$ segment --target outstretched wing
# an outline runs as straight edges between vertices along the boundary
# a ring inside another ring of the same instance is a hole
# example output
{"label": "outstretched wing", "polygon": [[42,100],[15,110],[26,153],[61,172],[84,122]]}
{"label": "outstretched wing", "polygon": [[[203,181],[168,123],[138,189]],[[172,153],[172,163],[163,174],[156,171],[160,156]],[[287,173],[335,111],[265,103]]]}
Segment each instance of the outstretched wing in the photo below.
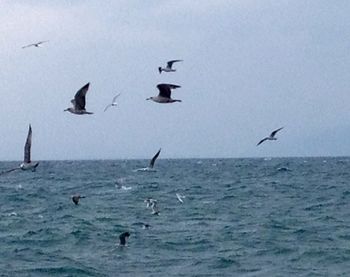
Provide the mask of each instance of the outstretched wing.
{"label": "outstretched wing", "polygon": [[178,62],[184,61],[182,60],[170,60],[172,61],[168,61],[167,64],[167,68],[171,69],[173,64],[173,63]]}
{"label": "outstretched wing", "polygon": [[284,127],[282,127],[274,131],[270,134],[270,137],[274,137],[278,131],[282,130]]}
{"label": "outstretched wing", "polygon": [[105,107],[104,111],[105,113],[107,109],[113,106],[111,105],[113,104],[110,104]]}
{"label": "outstretched wing", "polygon": [[24,149],[24,162],[26,163],[30,163],[31,161],[31,151],[32,135],[32,129],[30,124],[27,137]]}
{"label": "outstretched wing", "polygon": [[34,44],[29,44],[21,47],[23,48],[21,49],[26,48],[36,45]]}
{"label": "outstretched wing", "polygon": [[261,144],[262,143],[267,140],[267,138],[263,138],[265,139],[260,140],[257,145],[257,146]]}
{"label": "outstretched wing", "polygon": [[159,96],[166,97],[166,98],[170,98],[171,96],[171,89],[181,88],[179,87],[181,86],[170,84],[158,84],[157,87],[159,91]]}
{"label": "outstretched wing", "polygon": [[120,93],[116,95],[112,100],[112,101],[114,104],[116,100],[120,95],[121,93]]}
{"label": "outstretched wing", "polygon": [[48,40],[44,41],[40,41],[37,43],[35,44],[39,45],[50,41]]}
{"label": "outstretched wing", "polygon": [[87,84],[82,87],[82,88],[78,90],[74,98],[75,102],[73,103],[75,107],[75,109],[80,110],[85,110],[86,100],[86,94],[89,88],[89,84],[91,83],[87,83]]}
{"label": "outstretched wing", "polygon": [[153,168],[155,162],[159,155],[161,151],[161,149],[159,149],[159,150],[151,160],[150,163],[149,167],[152,168]]}
{"label": "outstretched wing", "polygon": [[16,167],[18,168],[14,168],[6,171],[1,172],[0,175],[6,174],[16,170],[22,169],[20,167]]}

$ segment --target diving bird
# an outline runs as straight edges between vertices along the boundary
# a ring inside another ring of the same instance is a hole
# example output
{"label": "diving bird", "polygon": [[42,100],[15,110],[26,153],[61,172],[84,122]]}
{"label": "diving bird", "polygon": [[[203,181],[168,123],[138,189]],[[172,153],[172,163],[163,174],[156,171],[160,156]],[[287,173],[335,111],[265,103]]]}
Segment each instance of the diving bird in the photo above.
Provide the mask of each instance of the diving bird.
{"label": "diving bird", "polygon": [[269,137],[266,137],[258,142],[257,146],[264,142],[264,141],[269,140],[277,140],[276,136],[275,138],[276,133],[283,129],[285,127],[282,127],[278,129],[273,131],[270,135]]}
{"label": "diving bird", "polygon": [[0,175],[3,174],[11,172],[19,169],[26,170],[31,170],[34,172],[36,168],[39,164],[39,162],[32,162],[31,159],[31,154],[32,134],[32,129],[30,123],[28,132],[24,149],[24,158],[23,163],[21,163],[19,167],[11,169],[1,173]]}
{"label": "diving bird", "polygon": [[73,107],[70,107],[64,110],[64,111],[68,111],[74,114],[80,115],[87,114],[94,114],[91,112],[89,112],[85,110],[86,100],[86,95],[89,88],[90,83],[85,84],[82,88],[78,90],[71,102],[73,105]]}
{"label": "diving bird", "polygon": [[177,70],[173,69],[172,68],[173,63],[180,62],[184,61],[182,60],[172,60],[167,62],[167,66],[165,68],[159,67],[158,68],[159,73],[160,73],[161,75],[162,71],[167,72],[174,72]]}
{"label": "diving bird", "polygon": [[161,147],[158,151],[153,157],[150,161],[149,166],[145,168],[141,168],[136,170],[137,171],[156,171],[153,168],[156,160],[160,154],[161,150]]}
{"label": "diving bird", "polygon": [[123,233],[119,236],[120,244],[118,245],[123,246],[125,246],[127,241],[125,240],[130,237],[130,233],[129,232],[125,232]]}
{"label": "diving bird", "polygon": [[159,94],[156,96],[150,97],[145,100],[151,100],[158,103],[164,103],[183,102],[180,100],[172,99],[171,96],[171,89],[174,89],[182,87],[177,85],[171,84],[158,84],[157,87],[159,91]]}
{"label": "diving bird", "polygon": [[37,47],[37,48],[42,46],[40,45],[47,42],[50,40],[45,40],[47,41],[41,41],[34,43],[23,46],[22,49],[30,47]]}
{"label": "diving bird", "polygon": [[120,95],[122,93],[117,94],[112,100],[112,103],[106,106],[104,110],[105,113],[107,109],[113,106],[117,106],[117,104],[116,100]]}
{"label": "diving bird", "polygon": [[73,197],[72,195],[72,200],[76,206],[77,205],[78,205],[81,198],[85,198],[85,196],[75,195]]}

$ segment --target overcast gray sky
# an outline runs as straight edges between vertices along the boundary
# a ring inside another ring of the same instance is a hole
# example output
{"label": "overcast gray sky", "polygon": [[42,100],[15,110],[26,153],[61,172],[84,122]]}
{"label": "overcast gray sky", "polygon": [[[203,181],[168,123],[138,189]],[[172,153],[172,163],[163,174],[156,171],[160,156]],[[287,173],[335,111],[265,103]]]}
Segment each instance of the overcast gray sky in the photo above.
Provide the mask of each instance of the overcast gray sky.
{"label": "overcast gray sky", "polygon": [[[124,0],[115,1],[51,0],[0,0],[0,72],[1,118],[0,129],[2,145],[0,153],[0,160],[20,160],[23,156],[23,148],[29,122],[33,128],[32,160],[55,159],[90,159],[149,158],[162,146],[162,158],[350,155],[350,1],[313,0],[308,1],[270,0],[170,0],[164,1]],[[95,115],[79,116],[64,112],[77,90],[87,82],[91,83],[85,107]],[[168,82],[183,86],[172,94],[184,102],[164,105],[144,100],[158,93],[155,85]],[[156,68],[171,59],[184,59],[183,63],[176,64],[177,72],[159,74]],[[256,148],[256,142],[280,126],[286,126],[278,135],[278,141],[265,143]],[[115,94],[120,92],[119,107],[103,112],[104,108]],[[41,48],[20,48],[24,45],[41,40],[51,40]]]}

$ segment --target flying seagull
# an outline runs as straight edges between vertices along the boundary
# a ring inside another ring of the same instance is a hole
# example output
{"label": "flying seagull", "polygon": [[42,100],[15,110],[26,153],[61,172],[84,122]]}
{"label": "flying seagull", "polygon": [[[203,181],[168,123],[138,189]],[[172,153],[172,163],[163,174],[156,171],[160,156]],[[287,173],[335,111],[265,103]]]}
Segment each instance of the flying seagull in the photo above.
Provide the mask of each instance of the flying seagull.
{"label": "flying seagull", "polygon": [[31,154],[32,134],[32,129],[30,124],[27,137],[24,149],[24,158],[23,163],[21,163],[19,167],[11,169],[1,173],[1,174],[8,173],[14,171],[18,169],[26,170],[30,170],[35,171],[36,168],[39,164],[39,162],[32,162],[31,159]]}
{"label": "flying seagull", "polygon": [[38,47],[36,48],[41,47],[40,45],[44,43],[48,42],[48,40],[44,41],[41,41],[34,43],[23,46],[22,49],[30,47]]}
{"label": "flying seagull", "polygon": [[167,62],[167,66],[165,68],[159,67],[158,68],[159,73],[160,73],[161,75],[162,71],[167,72],[174,72],[177,70],[173,69],[172,68],[173,63],[177,62],[181,62],[184,60],[172,60]]}
{"label": "flying seagull", "polygon": [[117,104],[116,100],[120,95],[120,93],[118,94],[112,99],[112,103],[106,106],[104,110],[105,113],[107,109],[113,106],[117,106]]}
{"label": "flying seagull", "polygon": [[72,201],[73,201],[75,205],[78,205],[81,198],[85,198],[85,196],[75,195],[72,197]]}
{"label": "flying seagull", "polygon": [[273,131],[270,135],[269,137],[266,137],[258,142],[257,146],[264,142],[264,141],[269,140],[277,140],[276,136],[275,138],[276,133],[283,129],[285,127],[282,127],[278,129]]}
{"label": "flying seagull", "polygon": [[71,102],[73,105],[73,107],[70,107],[64,110],[64,111],[68,111],[74,114],[80,115],[87,114],[94,114],[91,112],[89,112],[85,110],[86,100],[86,94],[89,88],[90,83],[85,84],[82,88],[78,90]]}
{"label": "flying seagull", "polygon": [[153,168],[156,160],[160,154],[161,150],[161,147],[158,151],[153,157],[150,161],[149,166],[145,168],[141,168],[136,170],[137,171],[156,171]]}
{"label": "flying seagull", "polygon": [[126,244],[126,239],[130,237],[130,233],[129,232],[125,232],[123,233],[119,236],[120,244],[118,245],[122,246],[125,246]]}
{"label": "flying seagull", "polygon": [[159,94],[156,96],[150,97],[145,100],[151,100],[158,103],[164,103],[183,102],[180,100],[172,99],[171,96],[171,89],[174,89],[182,87],[177,85],[171,84],[158,84],[157,87],[159,91]]}

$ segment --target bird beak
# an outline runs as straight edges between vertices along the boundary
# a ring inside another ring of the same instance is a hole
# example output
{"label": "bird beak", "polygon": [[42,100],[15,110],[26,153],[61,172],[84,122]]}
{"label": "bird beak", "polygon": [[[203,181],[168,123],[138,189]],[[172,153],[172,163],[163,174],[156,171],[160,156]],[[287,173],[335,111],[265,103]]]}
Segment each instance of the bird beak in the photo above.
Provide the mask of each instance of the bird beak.
{"label": "bird beak", "polygon": [[145,100],[150,100],[152,98],[148,98]]}

